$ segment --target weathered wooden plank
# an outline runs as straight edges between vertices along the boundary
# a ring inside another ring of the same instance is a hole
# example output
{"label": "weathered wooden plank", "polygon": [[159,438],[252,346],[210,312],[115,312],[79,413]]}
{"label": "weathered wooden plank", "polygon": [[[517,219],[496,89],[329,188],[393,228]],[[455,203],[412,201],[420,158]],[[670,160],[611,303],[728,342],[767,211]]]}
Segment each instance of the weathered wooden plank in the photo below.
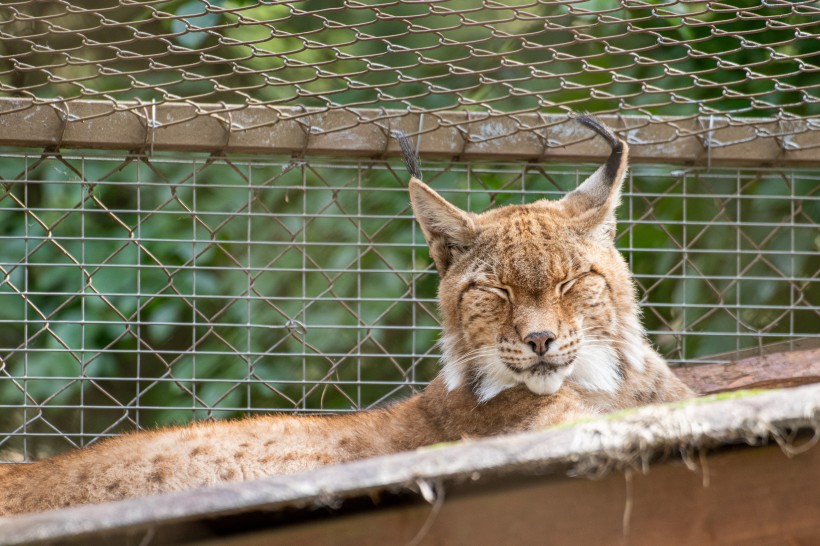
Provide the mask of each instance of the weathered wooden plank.
{"label": "weathered wooden plank", "polygon": [[[425,113],[378,109],[321,109],[181,103],[144,104],[140,103],[74,100],[51,104],[26,98],[1,98],[0,103],[0,145],[6,146],[153,150],[378,157],[397,156],[400,149],[391,134],[396,129],[415,136],[422,158],[441,158],[600,162],[609,155],[609,148],[587,130],[563,116],[531,113],[487,115],[461,111]],[[796,166],[820,163],[820,133],[803,121],[790,121],[787,128],[782,122],[761,120],[704,120],[696,117],[678,118],[604,116],[600,118],[630,141],[632,163],[665,163],[695,165]]]}
{"label": "weathered wooden plank", "polygon": [[[820,385],[809,385],[786,390],[694,400],[688,402],[640,408],[592,421],[542,431],[457,443],[333,466],[299,474],[93,506],[85,506],[0,520],[0,545],[53,543],[80,544],[94,542],[123,543],[124,538],[176,532],[183,525],[199,531],[220,519],[238,514],[263,513],[334,506],[346,499],[366,499],[393,492],[417,493],[420,483],[441,483],[449,492],[469,484],[489,488],[513,486],[516,479],[532,483],[543,478],[563,479],[569,473],[575,475],[604,475],[630,468],[639,468],[658,457],[746,444],[759,445],[774,437],[785,443],[795,430],[816,431],[820,428]],[[818,488],[806,489],[810,475],[804,473],[798,488],[791,493],[812,502]],[[667,490],[671,512],[676,504],[690,502]],[[549,514],[529,503],[527,511],[542,520]],[[710,520],[704,520],[713,533],[718,533]],[[734,504],[746,500],[736,494]],[[755,518],[767,517],[764,512],[754,514]],[[820,448],[814,445],[812,458]]]}
{"label": "weathered wooden plank", "polygon": [[308,523],[263,530],[247,535],[236,534],[200,543],[209,546],[245,546],[311,544],[332,544],[336,546],[381,546],[385,544],[410,544],[431,545],[566,544],[589,545],[617,544],[655,546],[661,544],[691,545],[695,546],[743,544],[820,544],[820,488],[809,485],[820,483],[820,447],[789,460],[776,446],[721,452],[700,461],[709,477],[706,483],[703,467],[693,472],[680,463],[657,465],[646,473],[612,474],[601,480],[531,477],[527,481],[515,480],[492,487],[467,487],[450,493],[437,508],[421,503],[364,512],[347,516],[314,520]]}
{"label": "weathered wooden plank", "polygon": [[708,364],[672,370],[678,377],[698,393],[705,394],[755,388],[782,388],[820,382],[820,348],[799,351],[776,353],[750,357],[727,364]]}

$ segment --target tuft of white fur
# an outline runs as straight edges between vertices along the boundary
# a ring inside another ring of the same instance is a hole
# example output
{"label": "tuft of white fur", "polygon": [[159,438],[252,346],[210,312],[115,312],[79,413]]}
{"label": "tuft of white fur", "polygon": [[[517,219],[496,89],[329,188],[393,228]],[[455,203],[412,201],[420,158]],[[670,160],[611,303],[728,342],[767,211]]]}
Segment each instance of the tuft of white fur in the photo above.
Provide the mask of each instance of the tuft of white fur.
{"label": "tuft of white fur", "polygon": [[456,350],[456,346],[458,342],[457,336],[444,334],[438,342],[442,350],[442,374],[446,388],[450,392],[458,388],[465,383],[463,371],[459,365]]}
{"label": "tuft of white fur", "polygon": [[592,345],[584,344],[578,351],[575,361],[571,379],[580,386],[591,391],[599,391],[616,394],[620,388],[622,380],[619,372],[617,351],[612,346]]}
{"label": "tuft of white fur", "polygon": [[[622,379],[618,366],[619,351],[609,345],[596,344],[583,344],[579,350],[573,363],[548,374],[521,375],[515,373],[504,365],[497,357],[486,357],[473,364],[478,368],[476,392],[479,403],[486,402],[508,388],[524,383],[531,392],[542,395],[554,394],[568,378],[583,388],[594,391],[616,394],[621,387]],[[442,350],[442,376],[448,392],[465,385],[467,375],[464,368],[472,364],[460,361],[456,347],[459,341],[456,335],[443,335],[439,342]],[[645,366],[645,350],[640,328],[636,320],[630,319],[622,335],[623,346],[620,351],[629,366],[638,371],[642,371]]]}
{"label": "tuft of white fur", "polygon": [[528,389],[532,392],[539,395],[550,395],[555,393],[563,385],[564,381],[573,371],[574,363],[561,367],[550,373],[544,374],[529,375],[525,377],[524,382]]}
{"label": "tuft of white fur", "polygon": [[481,363],[478,374],[479,378],[476,394],[480,403],[488,401],[504,390],[515,386],[520,383],[520,379],[496,357],[490,358]]}
{"label": "tuft of white fur", "polygon": [[485,357],[479,361],[473,360],[466,362],[461,360],[456,349],[459,342],[458,336],[444,334],[439,342],[442,352],[442,375],[446,388],[450,392],[464,385],[467,381],[466,367],[472,365],[477,366],[478,383],[476,387],[476,394],[480,403],[486,402],[504,390],[516,385],[520,382],[511,371],[496,357]]}
{"label": "tuft of white fur", "polygon": [[626,362],[630,366],[635,370],[641,372],[645,371],[645,362],[646,356],[643,333],[643,330],[636,316],[630,315],[626,317],[621,339],[623,342],[620,348]]}

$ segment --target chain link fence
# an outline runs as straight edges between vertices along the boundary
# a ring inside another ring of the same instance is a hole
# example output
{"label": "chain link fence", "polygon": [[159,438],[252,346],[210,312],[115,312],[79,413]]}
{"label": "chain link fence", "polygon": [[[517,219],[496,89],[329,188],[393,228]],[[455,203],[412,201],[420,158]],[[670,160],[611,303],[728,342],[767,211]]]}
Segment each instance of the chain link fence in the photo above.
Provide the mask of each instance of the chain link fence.
{"label": "chain link fence", "polygon": [[416,139],[430,184],[457,205],[477,212],[501,204],[560,196],[589,174],[607,150],[567,118],[575,110],[595,111],[631,142],[634,158],[620,213],[618,243],[635,272],[649,336],[673,365],[720,362],[779,343],[787,349],[820,336],[820,234],[820,134],[817,2],[467,2],[236,2],[156,2],[9,1],[0,6],[0,412],[0,449],[26,461],[140,427],[272,410],[316,412],[369,408],[422,387],[437,371],[436,275],[408,205],[406,175],[396,162],[392,131],[402,130]]}
{"label": "chain link fence", "polygon": [[[389,130],[400,128],[420,136],[421,153],[452,157],[567,157],[566,145],[588,139],[563,126],[568,113],[581,110],[618,117],[611,122],[631,140],[635,157],[650,161],[761,163],[811,163],[817,158],[818,138],[818,4],[809,1],[725,2],[623,0],[616,3],[595,0],[486,2],[463,0],[368,2],[282,1],[263,3],[239,1],[43,1],[5,2],[0,8],[0,95],[7,125],[19,129],[3,139],[19,145],[119,148],[379,154],[390,150]],[[588,150],[575,150],[575,157],[588,157]]]}

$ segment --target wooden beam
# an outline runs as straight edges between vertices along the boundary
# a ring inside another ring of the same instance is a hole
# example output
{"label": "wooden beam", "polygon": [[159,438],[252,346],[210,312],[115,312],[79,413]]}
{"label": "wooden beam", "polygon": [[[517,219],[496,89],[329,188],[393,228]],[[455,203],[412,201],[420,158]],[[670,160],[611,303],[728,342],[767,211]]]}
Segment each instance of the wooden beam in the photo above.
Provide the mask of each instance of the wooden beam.
{"label": "wooden beam", "polygon": [[[610,151],[603,141],[565,115],[515,114],[487,114],[453,111],[420,113],[402,110],[290,108],[255,105],[226,105],[183,103],[146,103],[71,100],[52,101],[2,97],[0,101],[0,146],[141,150],[146,153],[154,150],[378,157],[399,156],[399,148],[391,133],[398,129],[415,138],[422,158],[442,158],[551,161],[556,162],[602,162]],[[789,166],[816,165],[820,162],[820,133],[801,120],[785,122],[761,119],[736,120],[716,119],[602,115],[601,119],[630,142],[631,162],[694,165]]]}
{"label": "wooden beam", "polygon": [[[681,538],[680,542],[713,543],[725,536],[737,543],[749,535],[757,545],[776,535],[816,543],[820,488],[820,444],[804,439],[820,428],[820,384],[786,390],[725,396],[629,410],[595,420],[545,430],[436,446],[261,480],[0,519],[0,545],[152,543],[182,543],[216,533],[237,538],[254,527],[265,533],[306,532],[342,545],[345,532],[358,540],[364,535],[380,538],[377,543],[401,543],[416,533],[431,514],[431,506],[418,501],[420,491],[440,489],[446,492],[440,512],[432,518],[430,544],[499,544],[499,537],[549,537],[569,543],[573,532],[580,538],[609,537],[604,543],[620,542],[625,507],[631,505],[627,537]],[[347,503],[374,513],[350,517],[348,531],[323,526]],[[622,471],[646,467],[655,462],[645,481],[633,471],[632,493],[627,492]],[[707,487],[697,454],[710,452]],[[776,437],[792,459],[778,449],[759,445]],[[690,460],[691,470],[679,461],[658,462],[678,454]],[[299,529],[292,521],[307,514],[312,524]],[[579,476],[610,476],[601,481],[567,478],[568,474]],[[393,520],[379,520],[381,511],[399,510]],[[371,499],[412,501],[400,507]],[[277,535],[262,535],[261,540],[278,540]]]}
{"label": "wooden beam", "polygon": [[686,368],[677,368],[673,370],[680,379],[698,393],[707,394],[745,389],[764,388],[782,388],[820,382],[820,347],[801,351],[785,352],[748,357],[738,361],[726,364],[704,364]]}

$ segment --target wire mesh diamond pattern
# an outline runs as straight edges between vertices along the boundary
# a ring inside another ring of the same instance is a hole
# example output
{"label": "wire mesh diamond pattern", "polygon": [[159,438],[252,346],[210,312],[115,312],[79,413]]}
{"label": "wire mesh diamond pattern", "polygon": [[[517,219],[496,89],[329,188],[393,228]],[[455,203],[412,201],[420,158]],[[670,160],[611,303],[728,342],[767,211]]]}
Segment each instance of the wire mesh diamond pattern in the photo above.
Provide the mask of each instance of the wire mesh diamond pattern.
{"label": "wire mesh diamond pattern", "polygon": [[[582,110],[635,118],[628,135],[634,147],[666,146],[685,136],[697,137],[710,151],[767,139],[775,144],[764,154],[767,160],[820,148],[815,136],[820,112],[818,69],[820,9],[815,1],[664,1],[624,0],[614,3],[582,1],[480,3],[458,0],[377,3],[296,0],[270,3],[212,0],[126,2],[111,0],[88,3],[63,0],[20,0],[0,5],[0,106],[4,113],[28,115],[44,104],[51,108],[40,121],[52,146],[72,136],[75,125],[105,118],[125,129],[129,148],[163,145],[163,136],[204,118],[215,123],[208,145],[228,147],[248,136],[256,147],[291,127],[278,145],[303,151],[324,138],[321,150],[332,150],[352,129],[369,127],[356,138],[386,147],[392,124],[409,113],[425,113],[417,128],[422,135],[451,130],[440,142],[453,144],[451,155],[506,139],[520,148],[522,138],[539,141],[543,151],[566,142],[554,131],[558,120],[543,117]],[[187,147],[202,141],[206,125],[194,123]],[[91,133],[107,132],[101,123],[86,126]],[[162,107],[174,104],[184,107],[173,115]]]}
{"label": "wire mesh diamond pattern", "polygon": [[[383,161],[320,161],[208,156],[49,153],[39,156],[9,152],[2,163],[3,191],[0,201],[2,361],[3,443],[34,457],[137,427],[263,411],[335,411],[369,407],[423,386],[437,370],[436,275],[408,206],[405,176]],[[819,321],[816,220],[820,207],[817,176],[804,172],[711,170],[636,167],[625,191],[618,242],[635,271],[649,333],[673,365],[740,350],[817,335]],[[441,164],[427,166],[428,181],[452,202],[476,212],[502,204],[557,197],[583,179],[593,168],[566,168],[535,164]]]}

